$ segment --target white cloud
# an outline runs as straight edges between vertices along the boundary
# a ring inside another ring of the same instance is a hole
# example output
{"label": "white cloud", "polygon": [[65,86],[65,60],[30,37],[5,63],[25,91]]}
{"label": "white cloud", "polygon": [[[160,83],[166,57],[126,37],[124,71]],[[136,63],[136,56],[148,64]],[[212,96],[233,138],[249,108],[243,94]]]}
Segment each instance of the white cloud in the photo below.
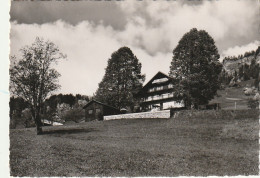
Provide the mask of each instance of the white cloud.
{"label": "white cloud", "polygon": [[11,55],[21,55],[18,50],[23,46],[31,44],[37,36],[42,37],[46,40],[50,40],[59,46],[60,50],[67,55],[68,60],[60,61],[56,68],[61,74],[60,83],[62,87],[59,92],[76,94],[77,93],[92,95],[96,91],[98,84],[102,79],[107,62],[113,52],[125,45],[129,46],[137,57],[138,57],[143,66],[142,72],[147,74],[148,79],[152,77],[158,70],[168,72],[170,61],[169,54],[158,53],[158,55],[154,56],[149,55],[146,51],[137,47],[126,41],[121,41],[115,34],[117,33],[110,27],[105,27],[101,24],[95,25],[85,21],[75,26],[73,26],[62,21],[56,21],[58,22],[40,25],[32,24],[34,25],[12,23],[11,36]]}
{"label": "white cloud", "polygon": [[61,21],[56,21],[58,22],[40,25],[29,25],[12,23],[11,36],[11,55],[18,54],[18,50],[23,46],[31,44],[34,40],[36,36],[42,37],[52,41],[59,46],[61,51],[66,54],[67,54],[68,60],[60,62],[56,69],[63,75],[60,79],[60,84],[62,85],[61,92],[70,93],[70,92],[74,93],[91,94],[97,89],[98,82],[101,81],[107,63],[107,59],[110,57],[111,53],[118,49],[120,45],[117,41],[113,39],[113,33],[111,28],[100,25],[94,27],[94,25],[84,21],[76,26],[73,26]]}
{"label": "white cloud", "polygon": [[[206,30],[215,39],[217,47],[222,47],[229,43],[232,47],[238,38],[243,40],[250,36],[249,32],[255,24],[255,15],[257,12],[257,7],[247,1],[215,1],[211,2],[205,1],[200,5],[192,6],[178,1],[162,2],[145,2],[117,2],[120,7],[127,16],[125,28],[122,30],[116,30],[110,26],[105,26],[102,22],[95,24],[88,21],[84,21],[74,26],[61,20],[51,23],[46,23],[41,25],[33,24],[18,24],[15,22],[11,22],[11,54],[15,55],[19,54],[19,49],[25,45],[31,44],[34,40],[36,36],[42,37],[52,41],[60,47],[61,51],[68,55],[68,60],[60,62],[57,68],[62,75],[59,83],[63,86],[59,92],[66,93],[78,93],[91,95],[96,91],[98,84],[102,79],[107,62],[113,52],[123,46],[128,46],[139,59],[142,64],[142,72],[146,74],[148,80],[159,70],[168,74],[170,64],[172,57],[172,51],[176,46],[181,37],[193,27]],[[251,49],[257,44],[254,42],[253,46],[247,48],[243,46],[231,48],[227,50],[223,51],[223,55],[233,55],[239,51]]]}
{"label": "white cloud", "polygon": [[231,56],[235,56],[242,55],[246,52],[249,52],[253,50],[255,51],[256,50],[259,45],[260,47],[260,41],[257,41],[257,40],[253,42],[245,45],[232,47],[227,49],[228,50],[224,50],[222,54],[222,60],[224,57]]}
{"label": "white cloud", "polygon": [[[139,44],[139,46],[145,48],[150,54],[154,54],[157,52],[171,51],[175,47],[182,36],[192,28],[196,28],[206,30],[214,39],[220,47],[226,44],[228,40],[235,40],[230,38],[241,39],[251,36],[247,33],[253,30],[252,27],[256,26],[258,14],[257,2],[251,1],[244,1],[230,0],[228,1],[205,1],[200,5],[190,5],[184,4],[180,1],[157,1],[148,3],[147,1],[133,3],[132,1],[128,1],[125,3],[119,3],[128,15],[128,22],[126,26],[125,31],[121,32],[120,37],[123,39],[127,39],[130,44]],[[140,15],[140,10],[142,10],[142,14],[146,15]],[[136,39],[142,39],[137,42]],[[128,4],[130,8],[126,8]],[[137,23],[141,21],[143,23]],[[133,38],[128,38],[130,36]]]}

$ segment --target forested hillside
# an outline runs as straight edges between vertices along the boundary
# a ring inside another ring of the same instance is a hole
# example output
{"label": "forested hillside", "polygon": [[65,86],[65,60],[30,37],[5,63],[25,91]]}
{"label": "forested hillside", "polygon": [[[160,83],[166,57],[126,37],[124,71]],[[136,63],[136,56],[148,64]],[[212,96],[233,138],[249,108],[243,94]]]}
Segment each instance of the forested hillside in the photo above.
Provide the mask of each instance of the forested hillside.
{"label": "forested hillside", "polygon": [[255,50],[256,51],[246,52],[242,55],[225,57],[223,61],[223,69],[220,77],[223,84],[228,84],[242,81],[246,81],[251,79],[255,79],[255,84],[256,88],[259,83],[260,60],[260,46]]}

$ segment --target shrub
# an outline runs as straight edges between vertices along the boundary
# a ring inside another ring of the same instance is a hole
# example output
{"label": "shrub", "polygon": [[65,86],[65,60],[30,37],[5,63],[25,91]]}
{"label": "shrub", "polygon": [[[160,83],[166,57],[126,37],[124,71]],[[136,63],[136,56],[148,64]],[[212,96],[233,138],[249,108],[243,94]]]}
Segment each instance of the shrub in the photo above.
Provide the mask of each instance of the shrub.
{"label": "shrub", "polygon": [[81,108],[72,108],[72,109],[65,111],[63,115],[63,119],[66,121],[73,121],[77,123],[81,121],[82,119],[83,117],[84,119],[84,110]]}
{"label": "shrub", "polygon": [[31,112],[30,109],[27,108],[22,111],[21,119],[25,127],[25,128],[34,127],[35,127],[35,123],[33,119],[32,118]]}
{"label": "shrub", "polygon": [[248,107],[252,109],[256,109],[259,105],[259,101],[251,99],[249,99],[248,103]]}
{"label": "shrub", "polygon": [[15,129],[17,124],[18,119],[19,119],[16,113],[15,113],[11,115],[10,120],[9,128],[11,129]]}

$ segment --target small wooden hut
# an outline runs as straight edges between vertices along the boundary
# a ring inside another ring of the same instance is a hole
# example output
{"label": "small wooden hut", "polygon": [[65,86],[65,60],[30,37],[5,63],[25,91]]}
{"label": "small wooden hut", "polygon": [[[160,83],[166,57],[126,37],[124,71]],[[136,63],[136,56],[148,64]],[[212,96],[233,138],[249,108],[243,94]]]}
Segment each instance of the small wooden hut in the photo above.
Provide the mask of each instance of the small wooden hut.
{"label": "small wooden hut", "polygon": [[111,115],[115,115],[120,113],[120,110],[116,108],[105,104],[95,100],[92,100],[84,106],[83,109],[85,109],[85,121],[99,120],[103,120],[103,116]]}

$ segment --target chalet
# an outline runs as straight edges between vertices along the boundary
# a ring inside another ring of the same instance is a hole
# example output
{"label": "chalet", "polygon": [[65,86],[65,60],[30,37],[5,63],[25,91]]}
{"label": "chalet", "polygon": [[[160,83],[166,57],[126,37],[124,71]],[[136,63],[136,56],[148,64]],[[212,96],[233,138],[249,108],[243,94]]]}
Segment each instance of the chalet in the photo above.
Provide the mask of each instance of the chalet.
{"label": "chalet", "polygon": [[173,79],[167,75],[161,72],[159,72],[137,93],[136,98],[140,98],[141,102],[140,104],[141,110],[146,111],[152,110],[157,108],[157,110],[160,110],[172,108],[176,108],[183,107],[183,105],[174,101],[172,90],[174,86],[173,87],[172,81]]}
{"label": "chalet", "polygon": [[95,100],[92,100],[83,107],[84,110],[85,108],[85,121],[99,120],[103,120],[103,116],[119,114],[121,112],[118,109],[113,107],[100,102]]}

